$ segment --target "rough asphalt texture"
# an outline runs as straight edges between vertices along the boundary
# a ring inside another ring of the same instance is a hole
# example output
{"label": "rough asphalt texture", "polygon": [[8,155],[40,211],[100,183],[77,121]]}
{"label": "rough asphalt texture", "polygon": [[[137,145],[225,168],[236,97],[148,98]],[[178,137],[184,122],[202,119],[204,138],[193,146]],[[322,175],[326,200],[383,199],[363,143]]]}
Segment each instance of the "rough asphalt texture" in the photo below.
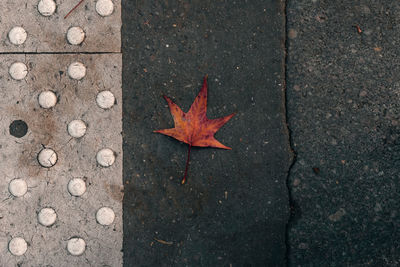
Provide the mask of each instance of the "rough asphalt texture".
{"label": "rough asphalt texture", "polygon": [[[288,196],[286,180],[291,158],[285,120],[284,95],[284,53],[285,31],[284,3],[278,1],[218,2],[197,0],[189,3],[181,1],[123,1],[123,43],[124,63],[123,76],[124,112],[123,116],[124,150],[124,258],[125,266],[243,266],[281,266],[286,264],[285,228],[289,213]],[[183,186],[179,183],[183,175],[188,146],[166,136],[151,133],[153,130],[172,127],[173,123],[162,94],[170,96],[186,112],[201,87],[202,77],[209,74],[208,118],[215,118],[237,112],[236,116],[217,133],[216,138],[226,145],[232,147],[231,151],[208,148],[192,150],[192,157],[187,184]]]}
{"label": "rough asphalt texture", "polygon": [[[290,225],[289,237],[291,266],[400,266],[399,202],[400,116],[400,84],[399,80],[400,62],[398,55],[400,6],[400,1],[347,1],[289,0],[287,4],[288,34],[287,88],[288,100],[287,105],[292,144],[298,158],[290,173],[293,212]],[[360,34],[355,26],[360,26]]]}

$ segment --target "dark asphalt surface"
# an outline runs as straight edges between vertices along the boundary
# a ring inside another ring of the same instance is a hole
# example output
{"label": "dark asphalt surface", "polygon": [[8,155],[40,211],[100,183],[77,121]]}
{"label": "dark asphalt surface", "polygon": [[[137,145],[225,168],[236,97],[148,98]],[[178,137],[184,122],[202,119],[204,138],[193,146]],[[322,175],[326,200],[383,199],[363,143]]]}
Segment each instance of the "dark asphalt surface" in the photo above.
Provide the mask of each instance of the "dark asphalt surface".
{"label": "dark asphalt surface", "polygon": [[[285,228],[289,213],[288,193],[286,183],[287,175],[291,160],[288,134],[285,121],[284,70],[285,19],[283,1],[199,1],[123,1],[123,25],[124,161],[124,258],[125,266],[282,266],[286,264]],[[204,74],[209,74],[208,118],[215,118],[238,112],[215,136],[223,144],[232,147],[231,151],[209,148],[203,149],[193,148],[188,183],[182,186],[180,182],[183,174],[188,146],[168,137],[152,133],[153,130],[172,127],[173,123],[162,94],[168,95],[186,112],[199,91]]]}
{"label": "dark asphalt surface", "polygon": [[289,176],[294,210],[289,226],[290,266],[400,266],[399,202],[400,190],[399,174],[400,160],[400,106],[399,102],[400,90],[400,62],[398,45],[400,41],[400,1],[302,0],[289,0],[287,6],[288,31],[287,94],[288,119],[293,147],[298,156]]}
{"label": "dark asphalt surface", "polygon": [[[400,266],[399,202],[400,118],[400,60],[398,56],[400,5],[398,1],[303,0],[273,1],[162,1],[123,1],[124,105],[124,254],[125,266]],[[194,149],[187,184],[181,185],[188,146],[165,136],[152,134],[153,130],[174,126],[162,94],[167,94],[186,112],[200,89],[202,77],[209,74],[208,117],[215,118],[238,112],[215,136],[224,144],[233,147],[232,151],[213,149]],[[297,157],[292,166],[287,125],[290,131],[290,143]],[[288,54],[285,60],[285,43]]]}

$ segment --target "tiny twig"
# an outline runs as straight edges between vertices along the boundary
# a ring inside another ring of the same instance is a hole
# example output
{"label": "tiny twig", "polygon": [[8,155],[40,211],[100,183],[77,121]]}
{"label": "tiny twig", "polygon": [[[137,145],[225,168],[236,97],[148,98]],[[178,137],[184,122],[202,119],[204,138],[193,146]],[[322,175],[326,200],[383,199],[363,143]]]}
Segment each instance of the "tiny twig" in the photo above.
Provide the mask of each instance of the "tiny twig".
{"label": "tiny twig", "polygon": [[173,242],[170,242],[162,240],[155,238],[153,239],[160,243],[166,245],[173,245]]}
{"label": "tiny twig", "polygon": [[362,32],[362,30],[360,26],[358,25],[354,25],[354,26],[357,30],[357,31],[360,35]]}
{"label": "tiny twig", "polygon": [[79,8],[79,4],[80,6],[84,0],[81,0],[78,4],[73,7],[64,18],[65,20],[78,6]]}

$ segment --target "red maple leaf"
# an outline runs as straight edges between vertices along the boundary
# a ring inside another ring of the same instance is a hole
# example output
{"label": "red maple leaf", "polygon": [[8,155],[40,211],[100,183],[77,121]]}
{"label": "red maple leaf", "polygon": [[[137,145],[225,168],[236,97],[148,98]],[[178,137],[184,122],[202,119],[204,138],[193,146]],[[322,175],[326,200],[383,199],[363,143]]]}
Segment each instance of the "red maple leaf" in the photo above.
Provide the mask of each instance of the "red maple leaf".
{"label": "red maple leaf", "polygon": [[205,75],[202,88],[187,113],[184,113],[171,99],[164,95],[164,97],[168,104],[171,114],[173,118],[175,127],[173,128],[154,131],[155,132],[170,136],[189,145],[189,147],[184,177],[183,176],[182,183],[183,185],[186,181],[189,163],[191,147],[193,146],[202,147],[211,147],[227,149],[232,149],[222,144],[214,138],[214,134],[227,122],[235,115],[235,113],[228,115],[228,116],[216,119],[208,119],[206,115],[207,107],[207,77]]}

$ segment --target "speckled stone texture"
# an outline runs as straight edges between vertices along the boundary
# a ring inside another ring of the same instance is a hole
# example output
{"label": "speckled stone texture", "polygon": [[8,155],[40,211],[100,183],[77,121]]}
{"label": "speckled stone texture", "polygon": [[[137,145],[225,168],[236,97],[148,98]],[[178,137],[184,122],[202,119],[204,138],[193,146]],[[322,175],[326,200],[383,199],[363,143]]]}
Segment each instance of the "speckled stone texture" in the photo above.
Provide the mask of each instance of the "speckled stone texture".
{"label": "speckled stone texture", "polygon": [[[122,140],[121,54],[93,55],[45,55],[0,55],[0,134],[1,138],[0,151],[0,173],[2,178],[0,184],[0,266],[122,266]],[[54,167],[47,169],[40,166],[37,160],[37,153],[44,147],[53,148],[58,155],[58,162]],[[116,154],[116,162],[110,168],[101,168],[96,161],[96,151],[106,147],[113,149]],[[79,236],[86,241],[87,247],[84,254],[76,257],[68,254],[66,247],[68,238]],[[67,124],[74,119],[81,119],[88,124],[86,135],[79,139],[70,138],[67,131]],[[9,65],[17,60],[27,63],[29,71],[25,79],[21,81],[12,80],[8,73]],[[20,198],[11,197],[8,191],[8,183],[14,178],[23,178],[28,185],[28,193]],[[48,228],[38,224],[37,214],[43,207],[53,207],[57,213],[57,222]],[[12,237],[23,237],[28,243],[28,250],[22,257],[12,256],[8,250],[8,243]],[[38,103],[38,94],[44,90],[53,90],[58,97],[58,104],[50,110],[43,110]],[[96,94],[103,90],[111,90],[116,98],[116,104],[109,110],[103,110],[96,105]],[[67,184],[71,178],[81,178],[86,181],[87,191],[82,197],[72,197],[67,190]],[[81,61],[87,68],[87,76],[80,81],[71,80],[67,74],[68,65],[75,61]],[[116,215],[114,223],[109,226],[103,226],[97,223],[95,217],[97,210],[104,206],[112,208]],[[24,120],[28,126],[28,133],[20,139],[9,134],[9,126],[13,120]]]}
{"label": "speckled stone texture", "polygon": [[[114,6],[114,12],[110,16],[102,17],[96,12],[95,6],[97,1],[91,0],[86,0],[64,20],[64,16],[80,1],[64,0],[56,0],[57,5],[56,12],[52,16],[46,17],[42,16],[38,11],[37,7],[39,0],[12,0],[6,1],[4,0],[0,2],[0,19],[1,23],[0,32],[0,52],[103,52],[120,52],[121,48],[121,0],[113,0]],[[85,31],[86,35],[85,41],[80,45],[70,45],[67,41],[66,34],[69,28],[74,26],[79,26]],[[25,43],[17,46],[11,43],[8,38],[8,33],[14,26],[21,26],[27,31],[27,38]]]}
{"label": "speckled stone texture", "polygon": [[[399,202],[400,116],[400,60],[398,54],[398,45],[400,41],[400,1],[300,0],[288,0],[287,8],[288,30],[288,59],[287,63],[288,107],[289,126],[292,132],[292,145],[297,154],[297,160],[290,173],[290,181],[293,211],[289,230],[290,266],[400,266]],[[360,26],[360,34],[356,26]]]}
{"label": "speckled stone texture", "polygon": [[[285,262],[285,228],[289,211],[286,179],[290,161],[290,152],[285,118],[284,95],[284,47],[285,33],[284,2],[280,1],[123,1],[123,39],[124,67],[123,71],[124,113],[124,177],[125,187],[124,210],[124,262],[126,266],[283,266]],[[237,111],[236,116],[217,132],[216,138],[233,150],[225,150],[209,148],[193,148],[187,184],[181,186],[188,146],[166,136],[152,133],[152,131],[173,126],[173,121],[162,95],[169,95],[186,113],[201,87],[204,74],[209,74],[208,107],[208,118],[217,118]]]}

